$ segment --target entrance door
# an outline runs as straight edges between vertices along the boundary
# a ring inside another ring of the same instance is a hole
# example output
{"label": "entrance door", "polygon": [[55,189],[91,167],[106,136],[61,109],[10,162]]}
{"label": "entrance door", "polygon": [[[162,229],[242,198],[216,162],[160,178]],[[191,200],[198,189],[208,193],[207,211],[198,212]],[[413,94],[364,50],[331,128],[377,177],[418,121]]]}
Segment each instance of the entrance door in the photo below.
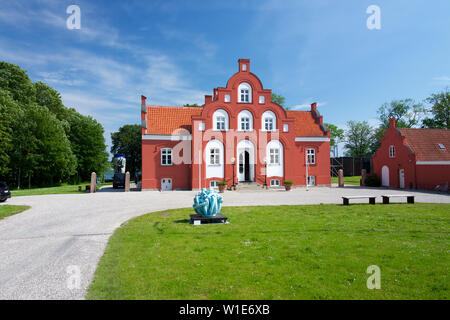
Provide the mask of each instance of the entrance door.
{"label": "entrance door", "polygon": [[238,171],[238,181],[250,181],[251,177],[250,176],[250,153],[247,151],[243,151],[239,154]]}
{"label": "entrance door", "polygon": [[161,180],[161,190],[164,191],[168,191],[172,190],[172,179],[170,178],[165,178]]}
{"label": "entrance door", "polygon": [[399,172],[399,180],[400,188],[403,189],[405,188],[404,170],[405,169],[400,169]]}
{"label": "entrance door", "polygon": [[383,166],[382,169],[382,186],[390,187],[389,186],[389,168],[387,166]]}

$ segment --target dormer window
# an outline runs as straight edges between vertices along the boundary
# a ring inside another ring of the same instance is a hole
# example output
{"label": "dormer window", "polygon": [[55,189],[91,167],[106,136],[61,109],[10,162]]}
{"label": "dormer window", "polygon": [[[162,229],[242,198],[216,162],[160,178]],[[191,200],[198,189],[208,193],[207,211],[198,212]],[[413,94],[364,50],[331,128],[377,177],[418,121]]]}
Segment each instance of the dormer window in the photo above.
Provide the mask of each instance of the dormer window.
{"label": "dormer window", "polygon": [[251,103],[252,101],[252,90],[250,85],[246,83],[241,83],[238,88],[238,102],[243,103]]}

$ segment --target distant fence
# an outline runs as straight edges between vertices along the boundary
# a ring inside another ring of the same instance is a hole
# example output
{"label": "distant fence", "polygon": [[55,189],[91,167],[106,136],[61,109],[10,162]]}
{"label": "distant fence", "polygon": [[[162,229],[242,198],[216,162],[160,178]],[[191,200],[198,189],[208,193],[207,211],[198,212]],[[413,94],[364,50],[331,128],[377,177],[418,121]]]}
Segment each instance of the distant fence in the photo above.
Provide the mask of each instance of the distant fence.
{"label": "distant fence", "polygon": [[331,169],[331,177],[338,177],[338,171],[342,168],[344,176],[357,176],[361,175],[361,170],[364,169],[366,170],[367,174],[372,173],[372,165],[370,157],[364,158],[342,157],[336,157],[330,159]]}

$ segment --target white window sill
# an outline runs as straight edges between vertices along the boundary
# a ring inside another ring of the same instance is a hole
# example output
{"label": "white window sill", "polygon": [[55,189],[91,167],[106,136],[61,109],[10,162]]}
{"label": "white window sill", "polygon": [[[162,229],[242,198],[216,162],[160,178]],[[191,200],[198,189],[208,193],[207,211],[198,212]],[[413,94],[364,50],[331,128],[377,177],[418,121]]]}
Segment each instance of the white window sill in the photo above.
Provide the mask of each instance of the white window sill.
{"label": "white window sill", "polygon": [[161,164],[161,166],[172,166],[174,164]]}

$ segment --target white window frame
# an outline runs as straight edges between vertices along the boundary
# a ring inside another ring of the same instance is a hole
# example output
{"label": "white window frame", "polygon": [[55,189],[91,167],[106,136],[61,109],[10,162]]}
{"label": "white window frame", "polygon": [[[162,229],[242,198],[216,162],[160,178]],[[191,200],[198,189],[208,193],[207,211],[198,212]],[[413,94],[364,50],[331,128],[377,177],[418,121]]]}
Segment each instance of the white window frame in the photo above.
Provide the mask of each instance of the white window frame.
{"label": "white window frame", "polygon": [[221,109],[219,109],[214,112],[213,117],[213,130],[216,131],[227,131],[229,126],[229,119],[228,114],[225,110]]}
{"label": "white window frame", "polygon": [[225,94],[224,97],[224,102],[229,103],[231,100],[230,94]]}
{"label": "white window frame", "polygon": [[272,165],[279,165],[280,163],[280,149],[278,148],[270,148],[269,151],[269,164]]}
{"label": "white window frame", "polygon": [[288,124],[284,124],[283,127],[283,132],[289,132],[289,125]]}
{"label": "white window frame", "polygon": [[251,86],[247,83],[243,82],[238,87],[238,102],[241,103],[252,103],[252,90]]}
{"label": "white window frame", "polygon": [[308,148],[307,151],[307,160],[309,165],[315,165],[316,163],[316,152],[314,148]]}
{"label": "white window frame", "polygon": [[270,187],[280,187],[280,180],[278,179],[271,179],[270,182]]}
{"label": "white window frame", "polygon": [[272,111],[269,110],[264,112],[261,118],[262,123],[261,124],[261,130],[263,131],[272,132],[276,131],[277,126],[276,121],[277,121],[276,116]]}
{"label": "white window frame", "polygon": [[394,145],[390,145],[389,148],[389,158],[393,158],[397,157],[395,155],[395,147]]}
{"label": "white window frame", "polygon": [[209,164],[212,165],[218,165],[218,167],[221,163],[220,162],[220,149],[218,148],[212,148],[210,149],[209,162],[210,160]]}
{"label": "white window frame", "polygon": [[[172,148],[162,148],[161,151],[161,166],[171,166],[173,165],[172,156]],[[165,161],[163,161],[163,160],[165,156]]]}
{"label": "white window frame", "polygon": [[265,104],[265,96],[259,96],[259,104]]}
{"label": "white window frame", "polygon": [[316,184],[316,177],[314,176],[308,176],[307,182],[308,186],[315,186]]}
{"label": "white window frame", "polygon": [[249,131],[251,130],[250,125],[250,118],[247,116],[245,116],[240,119],[241,124],[241,128],[239,128],[243,131]]}
{"label": "white window frame", "polygon": [[218,182],[220,181],[216,180],[211,180],[210,183],[210,188],[216,189],[217,187],[218,189]]}

